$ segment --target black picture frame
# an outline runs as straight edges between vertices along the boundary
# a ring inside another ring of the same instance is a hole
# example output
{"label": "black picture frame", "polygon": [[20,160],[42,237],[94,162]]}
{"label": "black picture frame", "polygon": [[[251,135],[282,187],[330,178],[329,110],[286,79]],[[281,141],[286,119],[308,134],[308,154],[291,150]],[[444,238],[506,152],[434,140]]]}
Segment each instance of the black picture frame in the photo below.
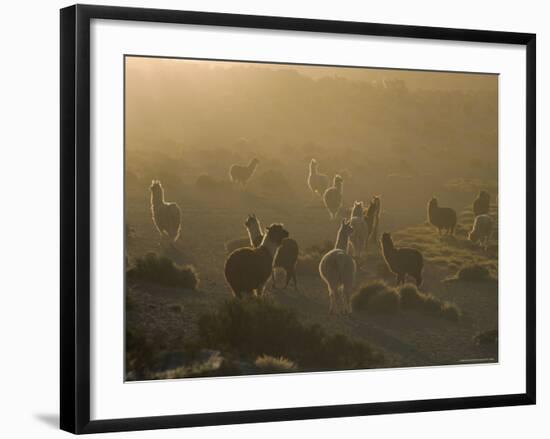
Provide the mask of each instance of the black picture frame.
{"label": "black picture frame", "polygon": [[[61,247],[60,398],[60,428],[76,434],[152,429],[340,417],[535,404],[536,398],[536,290],[536,222],[535,150],[536,140],[536,34],[352,22],[184,11],[85,5],[75,5],[60,10],[60,57],[61,217]],[[90,23],[91,19],[121,20],[315,32],[476,42],[522,45],[526,47],[526,161],[527,165],[526,224],[526,274],[526,393],[488,396],[307,407],[216,413],[187,414],[120,419],[90,420],[90,146]]]}

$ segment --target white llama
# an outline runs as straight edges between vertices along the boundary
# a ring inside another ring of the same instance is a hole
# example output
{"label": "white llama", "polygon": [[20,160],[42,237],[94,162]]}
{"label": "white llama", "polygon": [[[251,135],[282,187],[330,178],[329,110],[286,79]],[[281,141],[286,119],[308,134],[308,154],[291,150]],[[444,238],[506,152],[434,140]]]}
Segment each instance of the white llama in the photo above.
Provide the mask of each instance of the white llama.
{"label": "white llama", "polygon": [[181,220],[181,211],[177,204],[173,202],[166,202],[164,199],[164,190],[159,180],[153,180],[150,187],[151,195],[151,209],[153,222],[160,234],[160,239],[162,244],[163,238],[168,238],[173,245],[178,239],[180,234]]}
{"label": "white llama", "polygon": [[328,186],[329,182],[328,176],[318,172],[318,167],[316,159],[311,159],[309,166],[309,172],[307,182],[308,186],[313,193],[319,196],[323,196],[324,193]]}
{"label": "white llama", "polygon": [[329,212],[330,218],[335,219],[342,205],[343,189],[343,178],[339,175],[335,175],[333,182],[333,186],[329,187],[324,193],[323,196],[324,203]]}
{"label": "white llama", "polygon": [[323,256],[320,262],[319,267],[320,275],[328,287],[329,301],[329,313],[332,314],[335,310],[335,303],[340,295],[342,305],[342,313],[351,313],[350,297],[353,289],[355,279],[356,265],[354,260],[346,251],[350,235],[353,233],[353,229],[348,220],[344,219],[338,231],[335,247]]}
{"label": "white llama", "polygon": [[353,249],[353,255],[356,259],[360,258],[362,249],[366,248],[366,241],[368,236],[367,225],[364,218],[364,211],[363,202],[355,201],[352,210],[349,224],[353,227],[353,233],[351,234],[349,243],[351,248]]}

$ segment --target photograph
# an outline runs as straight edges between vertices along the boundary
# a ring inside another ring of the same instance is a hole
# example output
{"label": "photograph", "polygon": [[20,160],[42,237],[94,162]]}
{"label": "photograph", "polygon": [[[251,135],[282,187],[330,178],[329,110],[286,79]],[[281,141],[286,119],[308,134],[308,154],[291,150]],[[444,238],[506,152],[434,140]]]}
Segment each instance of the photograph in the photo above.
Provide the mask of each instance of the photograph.
{"label": "photograph", "polygon": [[498,362],[498,167],[499,76],[494,74],[178,58],[125,55],[124,60],[124,140],[125,316],[125,381],[139,381],[285,373],[332,372],[374,368],[449,367]]}

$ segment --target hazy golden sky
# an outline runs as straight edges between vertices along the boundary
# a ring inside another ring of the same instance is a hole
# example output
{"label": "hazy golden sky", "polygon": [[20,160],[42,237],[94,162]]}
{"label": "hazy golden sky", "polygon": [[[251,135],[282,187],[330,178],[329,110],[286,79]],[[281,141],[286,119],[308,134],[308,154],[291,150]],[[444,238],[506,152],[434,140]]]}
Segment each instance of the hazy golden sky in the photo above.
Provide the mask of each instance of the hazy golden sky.
{"label": "hazy golden sky", "polygon": [[226,69],[245,69],[250,68],[272,70],[291,70],[308,77],[316,79],[340,77],[355,81],[378,82],[397,80],[403,80],[410,89],[471,90],[495,90],[498,84],[498,75],[473,73],[408,70],[356,67],[324,66],[262,63],[254,62],[236,62],[178,59],[138,57],[127,57],[127,67],[132,69],[153,71],[157,68],[166,68],[170,65],[181,67],[182,65],[195,66],[200,66],[209,70]]}

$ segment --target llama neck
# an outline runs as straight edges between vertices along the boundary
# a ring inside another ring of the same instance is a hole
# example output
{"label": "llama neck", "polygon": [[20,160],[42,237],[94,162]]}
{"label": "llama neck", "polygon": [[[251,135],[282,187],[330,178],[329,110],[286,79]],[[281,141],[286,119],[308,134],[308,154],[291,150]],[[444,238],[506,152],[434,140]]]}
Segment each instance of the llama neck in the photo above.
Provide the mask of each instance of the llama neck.
{"label": "llama neck", "polygon": [[161,191],[157,192],[152,192],[151,195],[151,201],[153,206],[156,206],[164,204],[164,193]]}
{"label": "llama neck", "polygon": [[261,230],[259,223],[255,223],[250,226],[247,230],[249,237],[250,242],[254,247],[254,244],[260,235],[262,237]]}
{"label": "llama neck", "polygon": [[437,206],[433,204],[430,204],[428,207],[428,218],[431,219],[434,212],[437,208]]}
{"label": "llama neck", "polygon": [[383,241],[383,244],[382,244],[384,256],[387,257],[391,258],[395,251],[395,246],[394,248],[393,242],[389,241]]}
{"label": "llama neck", "polygon": [[337,235],[336,243],[334,248],[346,251],[347,249],[348,240],[348,236],[340,230]]}
{"label": "llama neck", "polygon": [[248,169],[251,170],[255,169],[256,165],[257,164],[253,161],[251,161],[248,166]]}
{"label": "llama neck", "polygon": [[272,259],[278,247],[278,245],[269,239],[268,238],[267,234],[266,234],[263,239],[261,245],[261,247],[263,247],[267,249],[271,257]]}
{"label": "llama neck", "polygon": [[342,193],[342,187],[343,189],[342,183],[336,183],[335,186],[336,190],[340,193]]}

